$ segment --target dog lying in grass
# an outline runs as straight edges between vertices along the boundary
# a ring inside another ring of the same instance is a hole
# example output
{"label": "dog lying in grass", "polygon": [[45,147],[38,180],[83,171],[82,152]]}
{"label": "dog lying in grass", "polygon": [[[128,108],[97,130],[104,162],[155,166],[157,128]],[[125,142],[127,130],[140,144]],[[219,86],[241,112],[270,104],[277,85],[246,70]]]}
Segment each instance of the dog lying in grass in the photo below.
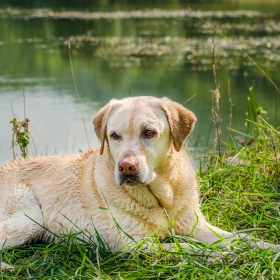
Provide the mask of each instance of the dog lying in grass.
{"label": "dog lying in grass", "polygon": [[[15,160],[0,167],[0,249],[18,246],[36,239],[50,242],[54,239],[54,235],[81,230],[95,243],[100,237],[111,250],[120,250],[132,242],[131,237],[137,242],[153,233],[161,242],[167,238],[170,227],[170,218],[174,221],[173,230],[176,235],[188,236],[208,244],[219,242],[219,247],[228,247],[236,238],[245,238],[251,246],[276,250],[280,247],[259,240],[255,241],[245,234],[234,234],[213,226],[206,221],[200,209],[197,180],[195,172],[186,153],[182,148],[184,141],[193,129],[196,119],[195,114],[167,98],[157,98],[140,96],[111,101],[97,113],[94,119],[95,131],[102,145],[79,155],[65,155]],[[172,248],[172,244],[164,244],[168,248]]]}

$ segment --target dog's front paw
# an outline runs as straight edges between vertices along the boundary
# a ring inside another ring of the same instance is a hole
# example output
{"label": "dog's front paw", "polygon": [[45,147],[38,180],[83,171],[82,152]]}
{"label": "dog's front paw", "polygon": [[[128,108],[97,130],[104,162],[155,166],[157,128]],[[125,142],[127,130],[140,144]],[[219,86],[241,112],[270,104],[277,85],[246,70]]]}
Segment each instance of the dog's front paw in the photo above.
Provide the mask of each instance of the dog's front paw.
{"label": "dog's front paw", "polygon": [[236,254],[231,250],[230,249],[227,251],[214,251],[210,249],[199,246],[196,246],[192,244],[184,243],[177,244],[173,243],[164,243],[166,244],[162,244],[164,248],[170,251],[175,251],[179,249],[183,249],[186,250],[187,253],[193,255],[205,256],[209,258],[210,259],[220,258],[228,256],[232,256]]}
{"label": "dog's front paw", "polygon": [[7,271],[12,272],[14,271],[14,268],[11,266],[3,262],[0,262],[0,267],[1,271],[9,270]]}

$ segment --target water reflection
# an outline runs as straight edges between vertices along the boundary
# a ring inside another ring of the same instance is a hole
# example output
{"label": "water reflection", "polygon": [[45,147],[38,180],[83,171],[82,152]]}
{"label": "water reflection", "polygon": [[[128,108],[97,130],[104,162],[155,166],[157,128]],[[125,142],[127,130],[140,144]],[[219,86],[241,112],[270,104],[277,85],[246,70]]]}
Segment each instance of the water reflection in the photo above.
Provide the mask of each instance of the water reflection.
{"label": "water reflection", "polygon": [[[214,87],[211,53],[212,47],[212,31],[210,27],[195,17],[183,6],[183,11],[179,11],[180,5],[174,0],[174,8],[159,11],[145,10],[135,12],[123,7],[121,13],[111,7],[94,9],[94,13],[87,11],[75,11],[54,9],[48,4],[50,8],[37,10],[35,5],[26,6],[26,9],[2,8],[0,12],[0,55],[1,59],[0,80],[0,163],[12,158],[11,146],[12,126],[8,123],[13,117],[13,112],[19,120],[24,118],[23,113],[24,104],[22,94],[24,88],[26,99],[26,115],[31,121],[31,132],[37,147],[31,147],[31,154],[47,154],[79,152],[88,148],[82,117],[72,80],[68,49],[70,38],[75,77],[80,95],[91,146],[99,144],[93,133],[92,117],[98,109],[112,98],[121,98],[130,95],[139,95],[168,96],[194,111],[199,119],[191,141],[203,147],[207,145],[208,133],[211,126],[211,91]],[[234,116],[233,125],[235,129],[244,131],[245,114],[247,110],[247,98],[250,86],[254,83],[259,104],[268,112],[269,121],[276,123],[276,114],[280,111],[275,109],[279,103],[278,93],[265,76],[234,46],[227,40],[217,35],[215,39],[216,47],[216,66],[221,95],[221,111],[225,135],[229,121],[229,106],[228,95],[230,83],[230,92],[234,105],[233,112]],[[232,11],[221,12],[223,7],[221,3],[218,11],[213,8],[199,12],[211,24],[217,23],[218,28],[257,61],[265,72],[279,84],[280,56],[280,24],[279,15],[261,11]],[[213,133],[210,138],[212,142]]]}

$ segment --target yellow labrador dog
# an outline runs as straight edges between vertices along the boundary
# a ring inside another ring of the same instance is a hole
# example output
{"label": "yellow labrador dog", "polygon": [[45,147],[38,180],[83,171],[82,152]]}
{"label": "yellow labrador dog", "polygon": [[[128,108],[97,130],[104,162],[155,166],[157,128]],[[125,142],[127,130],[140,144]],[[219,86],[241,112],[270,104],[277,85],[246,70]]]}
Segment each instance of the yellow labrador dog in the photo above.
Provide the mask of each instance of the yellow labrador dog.
{"label": "yellow labrador dog", "polygon": [[[101,142],[101,146],[79,155],[65,155],[15,160],[0,167],[0,250],[10,246],[14,247],[36,239],[51,241],[53,237],[52,233],[58,234],[81,230],[90,235],[92,240],[96,241],[96,231],[112,250],[119,250],[125,245],[131,243],[131,239],[116,226],[116,221],[121,229],[138,241],[148,236],[150,232],[157,231],[157,236],[163,241],[168,235],[169,219],[174,219],[174,230],[177,235],[187,236],[191,233],[193,238],[209,244],[221,239],[220,246],[225,247],[238,236],[210,225],[205,219],[200,209],[197,180],[195,172],[186,153],[182,148],[185,138],[192,132],[196,119],[195,114],[167,98],[157,98],[140,96],[111,101],[94,116],[94,125],[96,133]],[[247,236],[249,244],[256,247],[278,249],[277,245],[272,245],[262,241],[255,242]],[[109,208],[111,211],[104,211],[103,207]]]}

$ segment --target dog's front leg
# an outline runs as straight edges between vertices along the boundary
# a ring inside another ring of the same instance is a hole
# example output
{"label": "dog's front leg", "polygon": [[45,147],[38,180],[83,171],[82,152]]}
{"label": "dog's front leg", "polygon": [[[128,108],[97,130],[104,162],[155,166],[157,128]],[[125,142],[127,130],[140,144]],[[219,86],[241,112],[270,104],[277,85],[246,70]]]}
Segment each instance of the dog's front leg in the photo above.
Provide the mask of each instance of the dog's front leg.
{"label": "dog's front leg", "polygon": [[0,270],[3,271],[7,270],[11,272],[15,271],[13,270],[15,269],[11,266],[3,262],[0,262]]}
{"label": "dog's front leg", "polygon": [[202,227],[197,228],[194,230],[193,237],[198,240],[209,245],[213,244],[218,246],[221,248],[227,248],[233,246],[240,247],[240,243],[245,243],[249,245],[254,248],[266,249],[270,249],[276,251],[280,251],[280,245],[273,244],[259,240],[254,239],[253,237],[245,233],[234,233],[225,231],[206,222],[204,222]]}

